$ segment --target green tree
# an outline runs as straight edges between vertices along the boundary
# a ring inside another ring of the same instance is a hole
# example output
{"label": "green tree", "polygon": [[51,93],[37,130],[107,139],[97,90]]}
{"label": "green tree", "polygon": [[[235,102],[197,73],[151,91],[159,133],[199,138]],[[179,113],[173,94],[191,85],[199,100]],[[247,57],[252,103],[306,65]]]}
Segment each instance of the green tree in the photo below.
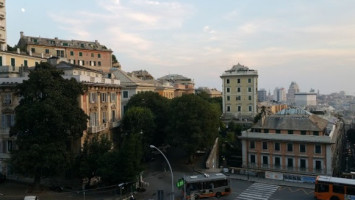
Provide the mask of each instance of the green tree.
{"label": "green tree", "polygon": [[202,148],[210,148],[218,134],[219,122],[219,114],[215,107],[209,103],[198,96],[192,94],[190,95],[184,95],[180,97],[174,98],[171,103],[171,110],[170,112],[171,116],[169,124],[169,128],[170,130],[169,135],[170,143],[180,148],[185,149],[187,153],[191,156],[197,149]]}
{"label": "green tree", "polygon": [[58,174],[62,172],[70,161],[72,149],[72,143],[81,137],[86,127],[88,117],[79,106],[78,96],[84,92],[84,86],[73,79],[67,80],[62,77],[63,72],[58,70],[47,63],[41,63],[32,70],[29,75],[29,79],[25,81],[17,86],[18,95],[22,97],[19,104],[15,110],[15,123],[10,131],[10,135],[17,137],[16,143],[18,148],[12,152],[10,161],[15,172],[32,177],[34,177],[34,183],[38,188],[42,176],[49,176]]}
{"label": "green tree", "polygon": [[89,183],[91,178],[97,175],[97,170],[100,168],[101,164],[100,160],[104,155],[106,153],[112,148],[112,142],[104,135],[99,136],[95,135],[94,137],[90,139],[86,138],[81,155],[80,160],[80,173],[81,177],[86,177],[89,179]]}
{"label": "green tree", "polygon": [[169,104],[170,100],[154,92],[143,92],[133,96],[129,101],[127,105],[127,110],[131,107],[142,107],[149,108],[153,114],[154,118],[154,128],[153,130],[154,134],[150,135],[152,143],[150,143],[156,146],[159,146],[165,142],[166,138],[166,131],[169,118],[170,115],[169,110]]}

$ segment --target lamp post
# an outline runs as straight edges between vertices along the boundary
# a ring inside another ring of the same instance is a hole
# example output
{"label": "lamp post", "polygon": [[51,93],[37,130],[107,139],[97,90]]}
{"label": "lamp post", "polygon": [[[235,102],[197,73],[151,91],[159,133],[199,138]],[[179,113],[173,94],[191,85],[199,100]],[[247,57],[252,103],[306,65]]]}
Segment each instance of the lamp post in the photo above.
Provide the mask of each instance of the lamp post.
{"label": "lamp post", "polygon": [[150,145],[150,148],[154,148],[155,149],[161,153],[165,159],[168,164],[169,168],[170,168],[171,176],[171,183],[172,185],[171,184],[172,189],[171,187],[172,193],[172,200],[174,200],[174,187],[173,176],[173,172],[170,164],[168,160],[162,151],[153,145]]}

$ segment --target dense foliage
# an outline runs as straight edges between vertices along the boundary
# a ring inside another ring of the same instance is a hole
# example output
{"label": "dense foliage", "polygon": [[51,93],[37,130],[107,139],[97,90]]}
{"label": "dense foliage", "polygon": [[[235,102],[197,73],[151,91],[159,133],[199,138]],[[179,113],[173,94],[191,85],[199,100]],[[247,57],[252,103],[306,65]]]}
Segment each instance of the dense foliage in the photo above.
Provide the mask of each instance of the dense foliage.
{"label": "dense foliage", "polygon": [[38,185],[42,176],[48,176],[55,175],[64,171],[70,161],[73,141],[79,139],[86,127],[88,117],[80,107],[77,99],[84,91],[84,87],[74,79],[68,80],[62,78],[62,72],[53,67],[47,63],[42,63],[29,73],[29,79],[25,81],[17,86],[18,95],[22,97],[18,105],[15,110],[15,125],[10,129],[10,134],[17,137],[16,143],[18,148],[12,152],[11,159],[11,163],[15,172],[34,177],[35,184]]}

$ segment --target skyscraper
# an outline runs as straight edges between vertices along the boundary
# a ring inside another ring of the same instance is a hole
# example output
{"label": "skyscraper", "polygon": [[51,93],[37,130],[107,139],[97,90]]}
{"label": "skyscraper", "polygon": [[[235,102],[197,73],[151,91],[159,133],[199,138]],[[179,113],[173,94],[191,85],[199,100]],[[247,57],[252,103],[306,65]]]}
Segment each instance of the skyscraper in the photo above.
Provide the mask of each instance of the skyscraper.
{"label": "skyscraper", "polygon": [[294,105],[295,103],[295,93],[299,93],[300,92],[299,87],[296,82],[291,82],[290,86],[288,90],[287,97],[287,103],[290,105]]}

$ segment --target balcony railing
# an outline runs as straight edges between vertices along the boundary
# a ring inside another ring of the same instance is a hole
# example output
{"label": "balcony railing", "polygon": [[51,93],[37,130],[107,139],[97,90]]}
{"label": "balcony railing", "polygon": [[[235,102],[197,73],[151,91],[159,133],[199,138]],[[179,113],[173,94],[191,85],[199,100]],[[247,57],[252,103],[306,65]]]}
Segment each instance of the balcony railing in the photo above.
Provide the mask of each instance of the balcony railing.
{"label": "balcony railing", "polygon": [[98,126],[94,126],[88,127],[88,133],[97,133],[102,131],[108,128],[108,124],[106,123],[103,124]]}

